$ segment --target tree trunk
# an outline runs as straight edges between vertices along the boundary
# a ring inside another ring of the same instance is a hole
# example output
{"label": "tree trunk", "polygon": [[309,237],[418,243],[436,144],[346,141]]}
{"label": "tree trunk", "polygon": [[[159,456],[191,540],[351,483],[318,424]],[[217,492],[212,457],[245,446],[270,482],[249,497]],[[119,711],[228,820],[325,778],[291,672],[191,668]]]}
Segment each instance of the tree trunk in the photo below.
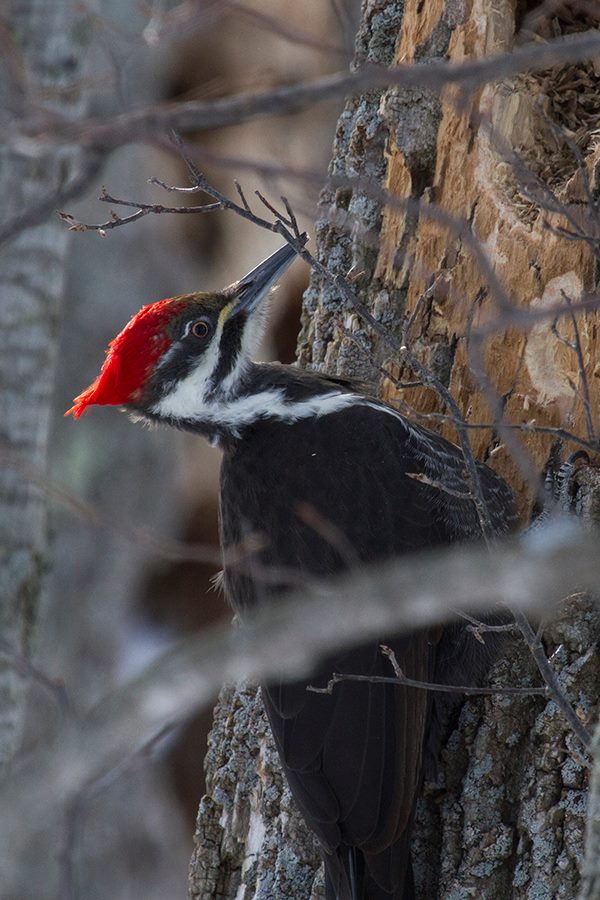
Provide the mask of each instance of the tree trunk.
{"label": "tree trunk", "polygon": [[[88,104],[107,112],[111,105],[110,62],[103,54],[103,41],[119,14],[133,29],[139,27],[139,11],[117,0],[76,4],[69,0],[9,0],[0,11],[0,120],[4,134],[16,134],[23,121],[47,116],[49,141],[31,145],[23,138],[0,149],[0,241],[12,223],[26,226],[0,248],[0,542],[0,763],[21,762],[18,745],[44,753],[59,722],[68,728],[123,679],[124,647],[132,658],[144,640],[135,641],[133,610],[154,553],[140,541],[126,541],[118,527],[97,529],[98,521],[116,522],[123,510],[157,532],[171,528],[172,509],[161,495],[141,489],[146,482],[156,483],[172,502],[176,474],[167,436],[145,435],[122,417],[112,427],[91,417],[86,430],[77,429],[61,415],[74,394],[94,377],[108,339],[149,296],[174,284],[168,257],[143,242],[144,228],[123,234],[115,247],[82,235],[70,255],[71,234],[56,213],[63,204],[54,195],[78,182],[77,200],[87,184],[98,190],[92,171],[108,160],[108,149],[52,148],[53,115],[83,118]],[[185,890],[185,860],[190,851],[183,818],[167,776],[163,755],[141,763],[134,756],[117,776],[82,785],[76,798],[29,822],[13,815],[11,834],[20,850],[2,870],[0,894],[15,900],[83,897],[156,900],[176,896]],[[145,164],[140,152],[115,160],[105,173],[133,183]],[[128,95],[133,103],[136,76],[150,93],[153,72],[144,73],[136,48],[129,53]],[[56,501],[57,483],[85,499],[77,513],[57,502],[48,517],[48,496]],[[26,666],[31,662],[57,693],[49,694]],[[62,704],[56,703],[60,684]]]}
{"label": "tree trunk", "polygon": [[[586,195],[586,172],[593,195],[600,154],[590,135],[600,81],[593,64],[586,63],[484,86],[469,93],[448,88],[441,97],[419,89],[373,92],[349,101],[339,121],[331,170],[336,186],[325,188],[317,231],[319,259],[336,273],[351,273],[364,305],[453,394],[468,425],[504,422],[565,428],[584,439],[595,438],[600,385],[597,376],[598,340],[594,311],[553,320],[538,318],[527,328],[514,326],[515,312],[577,302],[595,288],[595,256],[590,241],[569,239],[558,229],[568,221],[554,210],[559,200],[571,217],[569,227],[595,237]],[[436,784],[426,784],[419,806],[413,852],[420,898],[574,898],[580,889],[589,772],[581,750],[554,702],[537,697],[498,697],[468,700],[446,744]],[[190,879],[192,897],[254,898],[321,897],[317,863],[282,780],[259,702],[250,690],[226,688],[220,699],[206,765],[208,792],[200,807]],[[358,53],[380,63],[447,58],[458,61],[510,50],[517,41],[540,40],[525,3],[503,0],[364,3]],[[397,380],[383,380],[380,393],[389,400],[407,403],[419,414],[447,412],[437,392],[421,384],[400,390],[393,385],[419,379],[348,307],[331,286],[315,276],[307,293],[298,355],[303,365],[372,382],[383,365]],[[571,597],[544,630],[545,647],[580,718],[593,720],[600,692],[600,664],[593,650],[600,636],[600,615],[590,596]],[[556,433],[505,431],[500,426],[470,430],[474,455],[491,463],[512,484],[527,522],[536,488],[528,474],[541,472],[555,450],[572,451],[577,445],[558,447]],[[515,638],[491,673],[492,685],[526,685],[538,682],[537,669],[522,640]],[[577,503],[589,519],[597,518],[599,480],[595,470],[585,467],[574,478]],[[555,15],[552,29],[580,30],[591,25],[584,17]],[[370,187],[342,183],[359,177],[375,181],[399,202],[388,202]],[[480,343],[471,336],[487,324],[491,335]],[[481,248],[491,264],[495,280],[480,263]],[[454,427],[443,426],[443,432],[456,441]],[[552,188],[552,201],[539,179]],[[412,316],[408,335],[402,326]]]}
{"label": "tree trunk", "polygon": [[[45,563],[47,538],[47,498],[30,475],[46,470],[50,401],[53,389],[68,232],[56,217],[13,237],[0,249],[0,328],[3,334],[0,361],[0,535],[2,560],[0,572],[0,766],[7,766],[19,745],[23,726],[25,685],[14,664],[15,654],[28,656]],[[0,85],[0,120],[8,130],[13,117],[19,118],[43,97],[51,98],[46,108],[68,114],[81,102],[77,82],[82,49],[73,24],[72,4],[66,0],[9,2],[0,24],[3,42]],[[73,173],[78,151],[72,148],[30,152],[24,143],[0,147],[0,194],[2,198],[1,225],[11,221],[58,191]]]}

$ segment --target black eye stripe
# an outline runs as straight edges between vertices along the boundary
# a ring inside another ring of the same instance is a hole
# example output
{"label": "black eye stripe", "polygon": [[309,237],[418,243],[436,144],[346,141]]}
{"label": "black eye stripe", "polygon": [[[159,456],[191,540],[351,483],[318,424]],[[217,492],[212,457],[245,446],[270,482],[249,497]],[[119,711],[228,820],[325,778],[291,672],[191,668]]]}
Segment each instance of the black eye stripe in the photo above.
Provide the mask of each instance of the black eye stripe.
{"label": "black eye stripe", "polygon": [[213,389],[231,372],[239,356],[241,349],[246,317],[241,314],[229,319],[225,322],[220,342],[218,362],[216,367],[211,377],[211,384]]}

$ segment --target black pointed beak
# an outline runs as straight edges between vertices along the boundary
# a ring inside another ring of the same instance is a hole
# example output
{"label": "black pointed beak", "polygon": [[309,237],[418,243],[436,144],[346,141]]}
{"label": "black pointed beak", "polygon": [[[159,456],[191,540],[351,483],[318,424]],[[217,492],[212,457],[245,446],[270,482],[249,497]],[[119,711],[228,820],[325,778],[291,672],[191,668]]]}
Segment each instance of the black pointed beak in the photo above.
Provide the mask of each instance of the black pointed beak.
{"label": "black pointed beak", "polygon": [[[237,297],[238,301],[229,315],[233,316],[242,311],[249,313],[255,309],[295,258],[297,252],[287,243],[268,257],[249,273],[227,289],[230,294]],[[308,236],[305,232],[301,237],[304,243],[308,240]]]}

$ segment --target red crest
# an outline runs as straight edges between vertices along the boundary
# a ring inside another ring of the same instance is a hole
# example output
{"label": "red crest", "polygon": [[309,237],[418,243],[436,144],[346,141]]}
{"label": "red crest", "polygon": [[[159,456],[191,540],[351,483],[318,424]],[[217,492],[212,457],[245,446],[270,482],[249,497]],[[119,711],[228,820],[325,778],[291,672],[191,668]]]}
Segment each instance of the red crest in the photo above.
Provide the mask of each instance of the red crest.
{"label": "red crest", "polygon": [[132,401],[142,389],[155,365],[172,342],[167,330],[168,323],[187,306],[185,301],[177,298],[163,300],[143,307],[110,343],[99,375],[91,385],[74,399],[74,405],[64,414],[79,418],[89,405],[121,405]]}

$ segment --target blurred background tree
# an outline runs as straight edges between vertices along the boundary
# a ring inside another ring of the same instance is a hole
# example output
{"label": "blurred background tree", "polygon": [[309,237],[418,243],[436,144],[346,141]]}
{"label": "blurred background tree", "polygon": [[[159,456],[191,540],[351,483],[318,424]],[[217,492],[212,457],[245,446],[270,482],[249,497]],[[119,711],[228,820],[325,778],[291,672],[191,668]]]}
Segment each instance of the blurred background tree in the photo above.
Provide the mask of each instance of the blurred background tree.
{"label": "blurred background tree", "polygon": [[[50,410],[58,361],[57,342],[63,306],[69,238],[56,216],[49,217],[54,197],[69,184],[82,186],[82,154],[77,146],[36,149],[9,138],[14,121],[31,115],[42,105],[57,115],[77,115],[85,111],[89,95],[82,79],[86,45],[72,22],[68,3],[11,3],[0,23],[2,41],[1,116],[4,140],[0,153],[0,176],[3,194],[0,263],[3,350],[0,364],[2,437],[0,491],[3,562],[0,578],[2,647],[0,702],[0,761],[7,767],[23,739],[26,681],[13,658],[31,653],[40,606],[43,578],[48,562],[48,535],[47,496],[35,478],[45,471],[51,422]],[[97,173],[100,167],[91,158],[87,164]]]}

